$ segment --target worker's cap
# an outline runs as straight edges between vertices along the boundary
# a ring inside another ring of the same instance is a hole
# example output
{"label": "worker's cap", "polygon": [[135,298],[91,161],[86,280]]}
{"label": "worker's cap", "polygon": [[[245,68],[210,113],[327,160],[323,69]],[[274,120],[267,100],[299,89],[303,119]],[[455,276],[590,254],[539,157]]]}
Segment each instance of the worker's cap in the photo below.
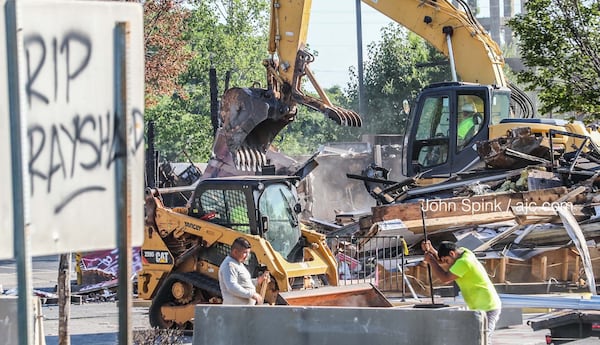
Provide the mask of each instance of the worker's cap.
{"label": "worker's cap", "polygon": [[477,110],[474,104],[470,103],[466,103],[462,105],[461,111],[464,112],[469,112],[473,113],[477,112]]}

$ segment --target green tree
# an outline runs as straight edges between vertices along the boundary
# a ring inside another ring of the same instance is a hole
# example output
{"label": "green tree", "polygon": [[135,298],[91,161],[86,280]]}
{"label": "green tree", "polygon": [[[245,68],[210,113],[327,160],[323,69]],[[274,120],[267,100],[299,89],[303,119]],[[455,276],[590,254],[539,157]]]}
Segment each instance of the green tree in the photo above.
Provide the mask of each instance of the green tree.
{"label": "green tree", "polygon": [[[407,33],[406,29],[397,24],[392,23],[381,30],[381,41],[373,43],[368,46],[368,52],[369,60],[365,61],[364,68],[364,85],[367,103],[367,113],[364,117],[364,133],[380,133],[399,134],[404,133],[404,127],[406,116],[402,110],[402,103],[405,99],[410,101],[414,100],[422,88],[433,81],[442,81],[448,79],[449,73],[445,58],[422,39],[413,33]],[[351,81],[349,86],[348,95],[356,109],[358,100],[358,79],[355,71],[351,71]],[[425,68],[423,64],[442,60],[444,64],[432,63],[430,67]]]}
{"label": "green tree", "polygon": [[213,137],[211,124],[209,116],[202,116],[182,110],[180,103],[177,99],[173,99],[169,97],[163,97],[159,103],[152,107],[146,110],[146,119],[154,121],[156,129],[155,138],[155,144],[156,148],[160,153],[162,159],[166,159],[170,161],[187,161],[186,157],[183,155],[183,151],[189,154],[191,159],[195,162],[205,162],[209,159],[212,147]]}
{"label": "green tree", "polygon": [[225,73],[230,72],[229,87],[235,86],[248,87],[265,80],[265,72],[262,62],[267,56],[267,37],[269,14],[269,2],[265,0],[229,0],[225,1],[195,1],[196,7],[187,22],[188,28],[184,37],[197,55],[191,62],[189,68],[182,76],[181,82],[185,85],[190,99],[189,104],[196,113],[208,114],[209,102],[209,77],[208,72],[211,65],[215,67],[220,75],[219,82],[219,89],[221,94],[225,87]]}
{"label": "green tree", "polygon": [[508,22],[519,40],[520,54],[528,69],[518,75],[519,80],[526,83],[528,90],[535,90],[539,92],[539,98],[542,104],[540,113],[563,112],[574,112],[578,115],[589,116],[590,119],[600,117],[600,7],[598,1],[536,0],[528,0],[525,4],[526,13],[516,16]]}

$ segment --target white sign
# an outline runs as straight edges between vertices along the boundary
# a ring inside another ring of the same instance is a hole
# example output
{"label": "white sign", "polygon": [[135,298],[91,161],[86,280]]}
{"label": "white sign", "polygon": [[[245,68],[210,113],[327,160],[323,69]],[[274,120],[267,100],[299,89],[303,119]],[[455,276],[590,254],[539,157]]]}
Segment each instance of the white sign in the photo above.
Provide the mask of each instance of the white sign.
{"label": "white sign", "polygon": [[[10,134],[8,82],[7,69],[7,54],[0,54],[0,236],[2,239],[0,242],[0,259],[6,259],[13,258],[13,203],[11,171],[11,155]],[[6,39],[7,35],[6,30],[5,11],[2,11],[0,18],[0,47],[6,47]],[[0,2],[3,10],[5,7],[5,1]]]}
{"label": "white sign", "polygon": [[143,239],[144,135],[143,119],[144,101],[143,11],[140,4],[119,2],[67,1],[21,1],[20,5],[24,55],[18,63],[25,64],[26,75],[21,76],[21,89],[27,126],[27,150],[23,156],[29,173],[27,177],[30,191],[28,208],[31,225],[30,229],[31,255],[35,256],[77,251],[116,248],[115,164],[118,143],[115,101],[117,95],[115,69],[115,33],[118,22],[129,22],[131,31],[127,56],[127,115],[131,118],[128,165],[130,170],[132,245],[140,245]]}

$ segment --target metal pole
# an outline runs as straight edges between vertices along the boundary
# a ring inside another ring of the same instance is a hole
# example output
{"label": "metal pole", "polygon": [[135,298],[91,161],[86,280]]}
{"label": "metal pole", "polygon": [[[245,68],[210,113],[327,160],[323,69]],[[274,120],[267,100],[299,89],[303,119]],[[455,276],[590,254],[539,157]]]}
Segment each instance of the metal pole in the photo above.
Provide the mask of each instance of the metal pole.
{"label": "metal pole", "polygon": [[218,86],[217,73],[216,69],[212,63],[212,57],[211,59],[211,65],[209,71],[210,108],[210,113],[211,121],[213,132],[213,137],[216,136],[216,133],[219,126],[219,109],[218,90]]}
{"label": "metal pole", "polygon": [[70,252],[66,254],[60,254],[57,288],[58,293],[59,321],[59,334],[58,341],[59,345],[71,345],[68,324],[69,326],[70,314],[71,293],[70,276],[72,255]]}
{"label": "metal pole", "polygon": [[116,208],[116,221],[117,241],[119,253],[118,262],[118,272],[119,282],[117,290],[119,305],[119,327],[118,344],[133,344],[131,317],[132,301],[132,285],[130,281],[132,270],[131,229],[128,214],[129,214],[130,198],[128,175],[129,138],[128,133],[128,119],[127,112],[128,106],[127,59],[130,36],[130,27],[128,22],[119,22],[115,28],[115,50],[114,54],[115,68],[115,110],[117,125],[117,144],[115,168],[116,188],[115,194]]}
{"label": "metal pole", "polygon": [[363,56],[362,29],[361,4],[361,0],[356,0],[355,7],[356,5],[356,16],[357,38],[357,51],[358,59],[357,63],[358,81],[358,92],[359,114],[364,116],[366,113],[366,109],[365,94],[364,85]]}
{"label": "metal pole", "polygon": [[157,187],[157,162],[155,159],[155,121],[148,121],[147,126],[147,140],[146,163],[146,186],[153,188]]}
{"label": "metal pole", "polygon": [[14,233],[14,249],[17,267],[18,297],[18,344],[33,344],[32,309],[32,297],[30,241],[28,224],[30,219],[26,200],[28,193],[28,187],[27,182],[24,178],[27,174],[26,166],[22,160],[24,150],[27,146],[26,139],[26,119],[21,91],[20,75],[26,75],[19,70],[25,66],[20,66],[19,62],[23,56],[22,36],[24,32],[19,28],[20,18],[20,10],[15,0],[7,2],[6,28],[7,32],[7,56],[9,87],[10,113],[12,178]]}
{"label": "metal pole", "polygon": [[405,241],[403,237],[401,237],[401,251],[402,253],[401,258],[402,282],[402,300],[400,301],[404,302],[405,300],[405,283],[404,279],[405,271],[405,253],[404,249],[405,245],[404,241]]}
{"label": "metal pole", "polygon": [[[427,264],[428,272],[428,276],[430,288],[431,304],[435,306],[434,292],[432,275],[431,266],[428,262]],[[425,215],[425,211],[423,206],[421,203],[421,211],[423,230],[424,236],[424,240],[428,242],[428,236],[426,228]]]}
{"label": "metal pole", "polygon": [[450,64],[452,77],[454,82],[457,82],[458,80],[453,52],[453,48],[451,39],[453,34],[453,28],[450,26],[445,26],[442,30],[443,32],[446,36],[446,41],[448,49],[448,56]]}

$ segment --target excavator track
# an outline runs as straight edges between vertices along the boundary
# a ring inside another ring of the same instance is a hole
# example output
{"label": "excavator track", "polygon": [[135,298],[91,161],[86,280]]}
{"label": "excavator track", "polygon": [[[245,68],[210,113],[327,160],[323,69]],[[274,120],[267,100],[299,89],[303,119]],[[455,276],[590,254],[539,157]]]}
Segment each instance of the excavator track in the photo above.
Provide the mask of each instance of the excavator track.
{"label": "excavator track", "polygon": [[182,323],[178,323],[174,320],[168,320],[163,317],[162,307],[167,306],[182,306],[177,303],[171,292],[171,288],[174,283],[179,281],[190,284],[196,289],[196,298],[185,305],[192,303],[209,303],[210,297],[221,297],[221,292],[219,286],[218,281],[198,273],[194,272],[188,272],[184,273],[173,273],[166,279],[159,289],[149,309],[150,326],[157,328],[176,329],[185,329],[192,328],[186,322]]}

